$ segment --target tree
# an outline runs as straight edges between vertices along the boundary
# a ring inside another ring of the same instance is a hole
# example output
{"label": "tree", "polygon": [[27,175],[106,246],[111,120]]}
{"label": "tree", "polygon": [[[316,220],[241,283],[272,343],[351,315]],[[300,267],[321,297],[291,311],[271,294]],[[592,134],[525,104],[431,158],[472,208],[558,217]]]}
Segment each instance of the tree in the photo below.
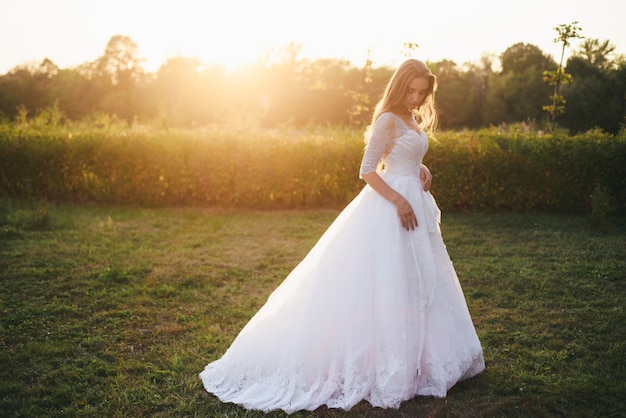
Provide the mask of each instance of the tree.
{"label": "tree", "polygon": [[180,57],[169,58],[158,70],[154,81],[151,86],[151,108],[145,110],[154,115],[158,115],[164,126],[174,125],[191,127],[205,124],[216,120],[218,112],[225,112],[230,105],[229,101],[233,92],[226,92],[226,70],[221,66],[205,66],[199,59]]}
{"label": "tree", "polygon": [[371,86],[373,81],[372,74],[372,61],[370,57],[370,51],[362,69],[354,71],[350,71],[352,76],[350,86],[345,95],[350,99],[351,103],[347,110],[348,118],[349,125],[358,125],[367,124],[371,115],[373,106],[371,98]]}
{"label": "tree", "polygon": [[468,101],[470,97],[470,93],[466,81],[464,72],[459,69],[455,62],[450,60],[443,60],[435,63],[428,63],[428,65],[437,77],[439,85],[436,94],[436,99],[439,112],[439,120],[440,126],[444,129],[449,129],[460,128],[470,121],[467,112],[470,108]]}
{"label": "tree", "polygon": [[536,45],[521,43],[516,43],[504,51],[500,57],[502,70],[487,81],[489,88],[486,95],[486,122],[495,124],[502,122],[513,123],[540,119],[542,115],[541,107],[545,98],[549,93],[549,87],[542,82],[541,76],[544,71],[554,65],[554,61],[546,55]]}
{"label": "tree", "polygon": [[141,64],[143,60],[138,56],[138,46],[130,37],[122,35],[114,35],[108,42],[103,55],[94,62],[94,77],[103,83],[103,93],[99,106],[103,112],[117,115],[131,122],[137,115],[137,107],[139,102],[137,92],[137,87],[143,76],[144,72]]}
{"label": "tree", "polygon": [[520,42],[508,47],[500,56],[502,69],[501,74],[520,74],[531,68],[542,68],[551,63],[551,60],[545,55],[541,49],[534,45]]}
{"label": "tree", "polygon": [[561,24],[554,28],[557,32],[558,36],[554,40],[555,43],[561,43],[562,47],[561,51],[561,55],[558,68],[555,73],[545,72],[542,77],[547,81],[549,85],[554,85],[554,90],[553,95],[549,97],[552,101],[552,106],[543,108],[551,114],[551,130],[553,131],[555,127],[556,116],[564,111],[564,99],[559,93],[559,88],[562,81],[569,81],[569,79],[562,70],[565,48],[570,45],[570,39],[582,38],[582,36],[577,33],[582,29],[577,26],[578,22],[573,22],[570,24]]}
{"label": "tree", "polygon": [[613,64],[611,56],[616,49],[615,45],[611,44],[609,40],[601,42],[597,39],[585,39],[579,49],[577,55],[583,58],[593,66],[597,67],[604,70],[608,70]]}
{"label": "tree", "polygon": [[141,64],[144,60],[139,58],[137,45],[130,37],[122,35],[114,35],[108,42],[103,55],[96,61],[96,70],[98,74],[110,77],[112,84],[131,83],[134,81],[138,81],[143,73],[143,69]]}
{"label": "tree", "polygon": [[596,39],[587,39],[579,49],[567,62],[566,71],[573,76],[572,82],[563,88],[563,96],[567,101],[567,112],[562,118],[562,125],[572,132],[580,132],[595,128],[600,128],[607,132],[617,134],[625,122],[626,108],[626,66],[623,60],[610,56],[615,48],[608,40],[603,42]]}
{"label": "tree", "polygon": [[32,111],[37,112],[49,107],[53,106],[57,97],[54,90],[54,83],[59,71],[58,67],[50,60],[47,58],[40,63],[33,62],[24,64],[16,67],[0,78],[0,113],[10,118],[17,116],[19,106],[25,111]]}

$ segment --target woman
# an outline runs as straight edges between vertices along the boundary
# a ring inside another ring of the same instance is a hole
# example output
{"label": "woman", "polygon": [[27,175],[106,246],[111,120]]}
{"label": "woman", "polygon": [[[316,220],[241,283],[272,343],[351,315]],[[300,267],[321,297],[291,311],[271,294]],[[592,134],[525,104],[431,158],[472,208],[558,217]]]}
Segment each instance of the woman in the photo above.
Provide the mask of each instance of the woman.
{"label": "woman", "polygon": [[484,370],[483,354],[456,274],[443,243],[439,227],[440,212],[429,190],[432,175],[421,162],[429,144],[425,131],[432,133],[436,127],[437,116],[434,101],[437,80],[422,61],[408,60],[397,68],[373,114],[372,122],[365,135],[367,144],[359,175],[368,183],[358,196],[345,208],[303,260],[270,296],[265,304],[243,329],[223,356],[208,365],[200,375],[206,389],[225,402],[234,402],[246,408],[267,411],[281,409],[289,413],[299,410],[313,410],[323,405],[348,410],[363,399],[375,407],[398,408],[400,403],[417,395],[444,397],[456,382],[473,376]]}

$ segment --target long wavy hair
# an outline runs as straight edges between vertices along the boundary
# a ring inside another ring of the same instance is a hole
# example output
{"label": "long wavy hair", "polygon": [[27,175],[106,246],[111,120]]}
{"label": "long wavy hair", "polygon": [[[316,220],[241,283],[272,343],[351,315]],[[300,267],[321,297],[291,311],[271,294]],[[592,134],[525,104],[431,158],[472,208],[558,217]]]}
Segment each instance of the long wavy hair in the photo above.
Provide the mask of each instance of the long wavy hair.
{"label": "long wavy hair", "polygon": [[404,108],[403,102],[409,85],[414,78],[419,77],[426,77],[429,82],[428,92],[422,103],[415,109],[411,111],[422,129],[430,136],[434,136],[438,123],[438,114],[435,102],[435,94],[437,87],[437,81],[436,77],[423,62],[415,59],[410,59],[403,62],[395,71],[387,85],[385,90],[380,100],[377,104],[374,110],[371,123],[366,132],[365,141],[369,141],[370,131],[374,123],[382,113],[390,111],[399,114],[405,113],[408,109]]}

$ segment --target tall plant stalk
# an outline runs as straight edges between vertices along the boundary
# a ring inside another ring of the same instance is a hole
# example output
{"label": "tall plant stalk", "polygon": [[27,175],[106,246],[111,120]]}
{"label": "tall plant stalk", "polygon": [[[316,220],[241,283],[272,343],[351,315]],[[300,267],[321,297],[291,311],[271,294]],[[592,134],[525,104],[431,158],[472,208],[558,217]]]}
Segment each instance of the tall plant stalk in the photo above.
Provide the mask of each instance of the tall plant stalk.
{"label": "tall plant stalk", "polygon": [[551,125],[551,130],[554,132],[557,112],[557,103],[562,99],[559,94],[559,89],[563,74],[563,63],[565,48],[570,46],[570,39],[583,38],[578,32],[582,29],[578,26],[578,22],[573,22],[570,24],[561,24],[554,28],[557,31],[558,35],[554,40],[555,43],[561,43],[562,47],[558,70],[557,71],[554,84],[554,92],[552,96]]}

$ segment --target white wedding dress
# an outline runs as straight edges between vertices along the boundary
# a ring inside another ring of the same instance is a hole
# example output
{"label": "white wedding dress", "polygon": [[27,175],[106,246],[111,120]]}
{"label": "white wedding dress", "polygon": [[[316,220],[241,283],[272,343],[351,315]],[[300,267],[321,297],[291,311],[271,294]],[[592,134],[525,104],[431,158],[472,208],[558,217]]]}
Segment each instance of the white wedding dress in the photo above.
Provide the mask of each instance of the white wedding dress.
{"label": "white wedding dress", "polygon": [[242,330],[222,357],[206,366],[200,375],[206,390],[225,402],[233,402],[246,408],[267,411],[281,409],[288,413],[300,410],[313,410],[323,405],[333,408],[349,409],[362,400],[381,408],[398,408],[400,403],[417,395],[444,397],[455,383],[478,374],[485,368],[482,349],[471,319],[460,284],[442,239],[439,227],[440,212],[431,194],[423,190],[419,177],[420,166],[428,147],[427,136],[410,128],[398,117],[391,113],[383,113],[375,124],[362,163],[361,174],[375,170],[381,159],[385,166],[378,171],[386,182],[410,202],[416,214],[420,226],[411,232],[403,228],[393,205],[368,186],[344,209],[304,259],[272,293],[265,304]]}

